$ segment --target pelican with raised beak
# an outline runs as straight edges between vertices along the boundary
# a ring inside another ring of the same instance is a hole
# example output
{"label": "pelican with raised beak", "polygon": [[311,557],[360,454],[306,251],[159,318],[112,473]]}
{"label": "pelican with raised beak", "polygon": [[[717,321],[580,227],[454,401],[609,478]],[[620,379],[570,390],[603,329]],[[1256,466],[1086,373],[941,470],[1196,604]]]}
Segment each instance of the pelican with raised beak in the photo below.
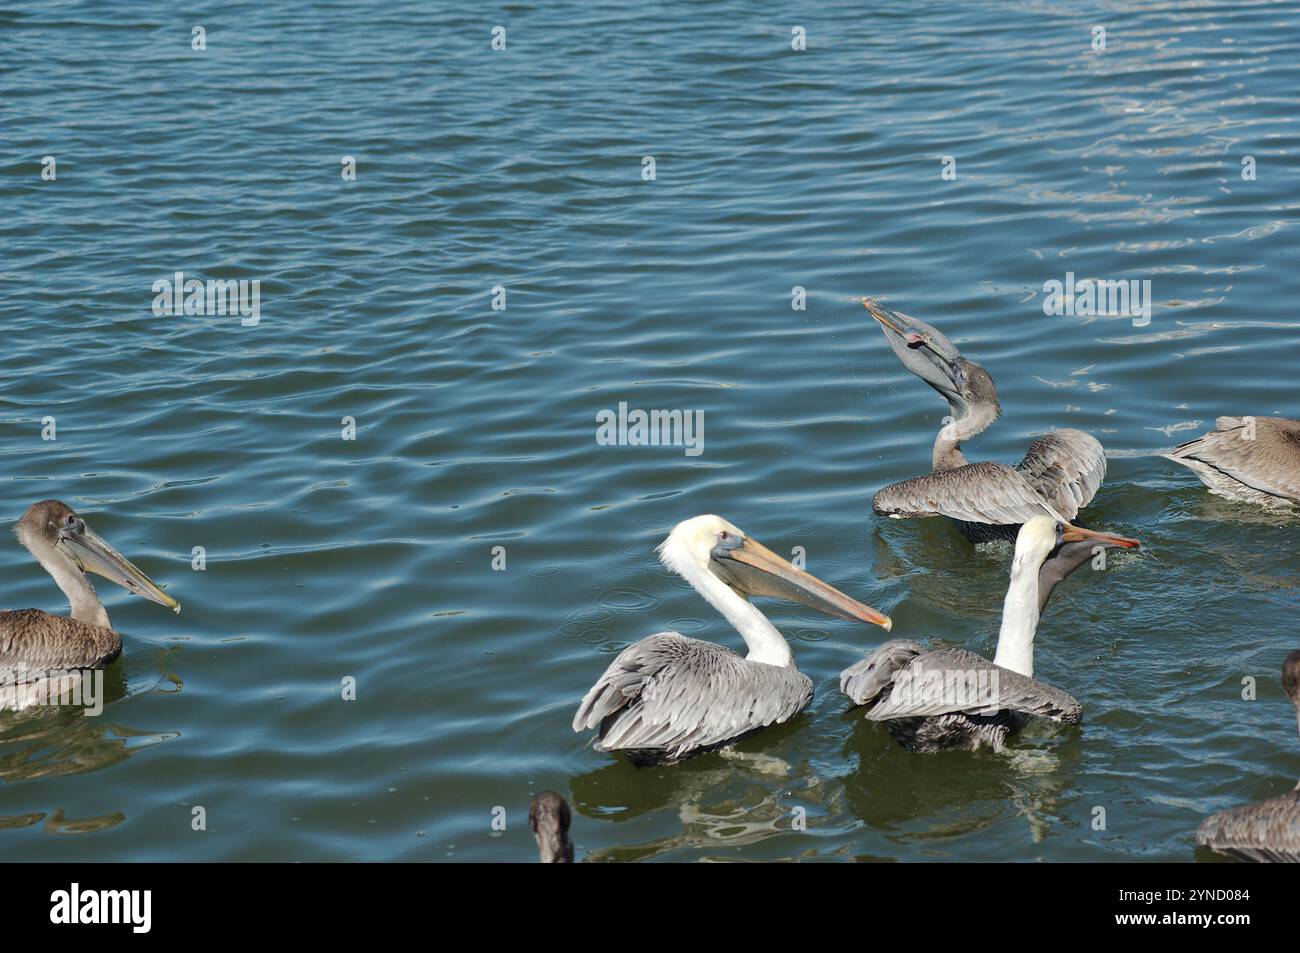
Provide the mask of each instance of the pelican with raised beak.
{"label": "pelican with raised beak", "polygon": [[868,298],[863,303],[883,329],[887,342],[906,369],[922,379],[948,402],[951,417],[934,439],[931,473],[883,487],[872,498],[875,513],[899,519],[943,515],[955,520],[960,531],[975,543],[995,539],[1015,540],[1021,524],[1042,513],[1059,522],[1071,522],[1092,499],[1106,474],[1106,458],[1101,444],[1091,435],[1075,429],[1054,430],[1033,442],[1020,463],[1013,467],[991,462],[968,463],[959,445],[987,429],[1001,414],[996,387],[987,369],[963,356],[945,335],[924,321],[892,310]]}

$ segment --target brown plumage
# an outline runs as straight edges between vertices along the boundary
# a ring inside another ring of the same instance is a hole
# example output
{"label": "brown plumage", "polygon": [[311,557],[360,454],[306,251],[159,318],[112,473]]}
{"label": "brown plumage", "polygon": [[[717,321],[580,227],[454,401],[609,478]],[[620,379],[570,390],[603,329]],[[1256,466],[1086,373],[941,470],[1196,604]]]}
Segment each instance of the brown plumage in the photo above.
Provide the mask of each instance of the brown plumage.
{"label": "brown plumage", "polygon": [[[1300,863],[1300,784],[1297,789],[1275,798],[1221,812],[1205,819],[1197,830],[1196,843],[1227,855],[1250,861]],[[1297,713],[1297,723],[1300,728],[1300,649],[1290,653],[1283,662],[1283,687]]]}
{"label": "brown plumage", "polygon": [[960,531],[975,543],[995,539],[1015,540],[1020,525],[1041,513],[1070,522],[1093,499],[1106,474],[1105,450],[1093,436],[1075,429],[1055,430],[1034,441],[1019,464],[1014,467],[988,462],[968,463],[960,444],[986,430],[1001,414],[993,378],[984,367],[964,357],[939,330],[916,318],[896,312],[868,299],[864,304],[882,326],[887,342],[906,369],[922,379],[947,400],[951,414],[933,443],[931,473],[884,487],[873,496],[872,507],[877,514],[901,519],[945,515],[956,521]]}
{"label": "brown plumage", "polygon": [[22,676],[23,670],[42,673],[61,670],[103,668],[115,661],[122,651],[122,637],[112,629],[48,613],[38,609],[0,611],[0,684],[26,680]]}
{"label": "brown plumage", "polygon": [[529,823],[537,841],[541,863],[574,863],[574,848],[568,834],[570,823],[570,810],[565,798],[553,791],[544,791],[535,796],[530,804]]}
{"label": "brown plumage", "polygon": [[1290,510],[1300,503],[1300,421],[1275,417],[1224,417],[1217,418],[1215,430],[1177,447],[1163,456],[1194,471],[1214,494],[1233,500],[1255,503],[1273,509]]}
{"label": "brown plumage", "polygon": [[47,499],[32,505],[14,527],[16,536],[46,570],[67,597],[71,610],[70,617],[58,616],[35,608],[0,612],[0,684],[30,681],[67,671],[104,668],[122,653],[122,637],[113,629],[107,613],[86,573],[97,572],[136,594],[179,611],[179,603],[104,541],[64,502]]}
{"label": "brown plumage", "polygon": [[902,481],[882,488],[873,496],[873,509],[877,514],[906,518],[946,515],[956,520],[1017,527],[1035,515],[1049,515],[1056,519],[1070,519],[1075,514],[1056,513],[1024,475],[1016,470],[995,462],[979,462]]}

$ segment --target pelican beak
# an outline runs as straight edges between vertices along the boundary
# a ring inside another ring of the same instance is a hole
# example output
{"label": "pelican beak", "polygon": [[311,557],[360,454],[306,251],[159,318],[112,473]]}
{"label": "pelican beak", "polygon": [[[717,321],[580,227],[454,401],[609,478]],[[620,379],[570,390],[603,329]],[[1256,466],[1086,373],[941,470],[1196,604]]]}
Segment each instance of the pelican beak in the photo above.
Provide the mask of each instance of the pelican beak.
{"label": "pelican beak", "polygon": [[178,601],[166,593],[141,571],[83,523],[80,530],[65,529],[60,532],[59,546],[85,573],[93,572],[114,582],[135,594],[168,607],[179,614],[181,606]]}
{"label": "pelican beak", "polygon": [[903,317],[870,298],[863,298],[862,302],[869,312],[884,328],[905,337],[913,330],[905,324]]}
{"label": "pelican beak", "polygon": [[924,347],[947,365],[953,365],[961,355],[959,351],[938,331],[920,320],[892,310],[869,298],[862,298],[863,304],[886,332],[891,344],[895,344],[895,339],[890,336],[889,332],[902,339],[900,343],[913,350]]}
{"label": "pelican beak", "polygon": [[788,562],[756,541],[747,537],[737,546],[724,549],[718,548],[712,553],[711,566],[717,575],[743,595],[779,598],[798,603],[845,620],[867,622],[882,626],[887,631],[892,630],[892,619],[855,600]]}
{"label": "pelican beak", "polygon": [[1066,523],[1060,538],[1062,542],[1074,542],[1088,540],[1094,540],[1127,549],[1139,548],[1141,544],[1139,540],[1121,536],[1089,530]]}
{"label": "pelican beak", "polygon": [[887,342],[905,368],[923,380],[954,405],[962,405],[961,387],[960,352],[936,329],[918,319],[894,311],[869,298],[863,298],[863,304],[881,326]]}

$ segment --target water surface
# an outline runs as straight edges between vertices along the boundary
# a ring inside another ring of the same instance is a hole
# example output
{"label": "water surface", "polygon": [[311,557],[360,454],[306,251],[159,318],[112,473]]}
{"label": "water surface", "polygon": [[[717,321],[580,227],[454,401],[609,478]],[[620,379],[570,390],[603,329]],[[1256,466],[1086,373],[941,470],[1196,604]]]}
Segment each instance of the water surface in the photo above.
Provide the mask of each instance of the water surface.
{"label": "water surface", "polygon": [[[533,860],[527,800],[546,787],[570,797],[580,856],[595,860],[1194,860],[1194,828],[1205,813],[1289,791],[1300,771],[1300,745],[1277,671],[1295,646],[1300,526],[1221,501],[1156,453],[1234,413],[1296,416],[1297,8],[1283,3],[850,4],[762,14],[748,4],[202,4],[16,3],[0,9],[0,300],[7,373],[0,395],[1,521],[14,522],[33,500],[60,496],[185,603],[182,616],[101,586],[127,650],[108,675],[114,699],[99,719],[61,710],[0,717],[0,824],[7,857],[48,860]],[[680,518],[717,511],[780,553],[804,546],[810,571],[894,617],[896,635],[994,651],[1008,553],[972,550],[944,521],[882,522],[869,509],[876,488],[925,471],[943,403],[899,365],[856,298],[867,293],[935,323],[999,382],[1004,418],[968,448],[972,458],[1015,462],[1034,436],[1067,425],[1097,434],[1111,458],[1089,522],[1143,539],[1146,548],[1060,588],[1037,639],[1037,674],[1085,703],[1081,729],[1032,731],[1007,754],[911,756],[845,706],[836,676],[885,634],[766,602],[818,692],[805,715],[741,744],[739,753],[643,772],[591,749],[568,726],[579,698],[620,648],[661,629],[741,644],[705,603],[657,564],[652,549]],[[1067,274],[1153,282],[1152,321],[1044,316],[1042,285]],[[175,273],[261,280],[261,320],[152,314],[152,282]],[[618,405],[703,411],[706,451],[598,445],[595,416]],[[0,549],[4,606],[63,610],[59,592],[15,543]],[[190,50],[193,25],[207,28],[207,51]],[[57,181],[40,180],[44,155],[57,157]],[[808,51],[791,50],[793,26],[807,29]],[[206,547],[207,571],[190,569],[192,547]],[[1244,677],[1258,679],[1258,701],[1240,699]],[[507,27],[507,50],[491,50],[494,25]],[[191,831],[193,807],[206,808],[207,831]]]}

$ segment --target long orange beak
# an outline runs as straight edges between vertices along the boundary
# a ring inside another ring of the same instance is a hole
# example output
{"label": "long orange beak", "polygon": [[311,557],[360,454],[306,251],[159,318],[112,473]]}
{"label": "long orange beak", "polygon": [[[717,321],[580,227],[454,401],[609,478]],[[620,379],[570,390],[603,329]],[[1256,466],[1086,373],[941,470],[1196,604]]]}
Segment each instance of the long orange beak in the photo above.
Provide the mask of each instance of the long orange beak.
{"label": "long orange beak", "polygon": [[1062,541],[1072,542],[1093,539],[1127,549],[1140,548],[1140,541],[1136,539],[1080,528],[1067,523],[1061,537]]}
{"label": "long orange beak", "polygon": [[796,567],[748,536],[741,546],[722,557],[715,555],[711,561],[725,581],[748,594],[783,599],[805,605],[818,611],[847,620],[866,622],[881,626],[887,631],[892,630],[892,620],[882,613],[855,600],[807,572]]}

